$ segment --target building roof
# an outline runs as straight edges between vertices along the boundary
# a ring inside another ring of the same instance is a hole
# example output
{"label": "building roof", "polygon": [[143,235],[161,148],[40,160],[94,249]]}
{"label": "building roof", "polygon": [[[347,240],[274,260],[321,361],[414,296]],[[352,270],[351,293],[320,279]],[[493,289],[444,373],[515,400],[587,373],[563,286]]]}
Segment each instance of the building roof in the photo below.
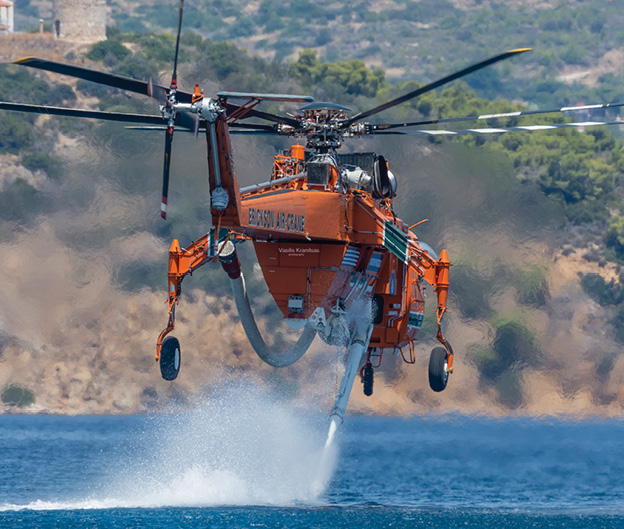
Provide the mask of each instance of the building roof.
{"label": "building roof", "polygon": [[0,7],[13,7],[13,3],[12,2],[8,2],[4,0],[0,0]]}

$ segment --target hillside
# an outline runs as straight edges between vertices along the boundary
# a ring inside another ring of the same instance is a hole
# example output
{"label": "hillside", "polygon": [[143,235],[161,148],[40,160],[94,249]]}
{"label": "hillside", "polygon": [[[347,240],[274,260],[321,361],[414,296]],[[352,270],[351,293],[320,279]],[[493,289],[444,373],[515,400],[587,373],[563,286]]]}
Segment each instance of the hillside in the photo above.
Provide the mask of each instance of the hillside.
{"label": "hillside", "polygon": [[[293,0],[286,2],[263,0],[221,2],[213,0],[186,0],[185,30],[215,41],[229,41],[255,55],[271,60],[294,61],[302,49],[314,49],[324,60],[360,60],[370,67],[382,67],[389,79],[429,81],[452,69],[506,49],[531,46],[536,50],[533,58],[513,67],[506,66],[498,73],[478,74],[468,81],[481,97],[528,101],[536,105],[574,103],[573,96],[595,101],[616,97],[623,80],[623,55],[617,51],[622,45],[621,27],[624,20],[624,14],[616,1],[587,0],[534,0],[522,2],[513,0],[389,0],[381,2],[362,0],[312,2],[308,0]],[[151,32],[174,31],[177,22],[175,2],[159,0],[117,2],[112,0],[109,24],[124,32]],[[17,30],[37,30],[40,16],[51,22],[51,3],[47,0],[23,0],[16,11]]]}
{"label": "hillside", "polygon": [[[34,393],[35,404],[22,409],[5,402],[4,411],[41,411],[64,413],[128,413],[196,400],[220,378],[255,376],[282,395],[327,408],[332,397],[340,352],[317,343],[314,351],[293,368],[278,372],[262,365],[246,342],[229,298],[227,285],[220,270],[198,272],[189,282],[180,306],[179,336],[184,346],[184,376],[172,385],[160,380],[153,358],[153,343],[166,321],[164,294],[167,249],[174,236],[184,244],[208,230],[203,143],[176,135],[170,221],[165,225],[157,218],[163,139],[110,124],[96,125],[65,120],[12,116],[0,122],[0,269],[9,282],[0,314],[0,388],[22,387]],[[411,224],[428,217],[418,236],[436,248],[447,247],[453,262],[450,337],[458,350],[457,370],[446,393],[434,396],[427,388],[425,363],[431,345],[431,320],[426,321],[417,365],[401,367],[398,358],[387,356],[373,399],[365,399],[356,383],[352,410],[391,413],[461,412],[482,413],[620,415],[624,401],[619,321],[624,318],[620,268],[624,249],[621,175],[624,168],[622,147],[609,131],[598,128],[579,133],[575,131],[456,140],[353,140],[348,149],[378,151],[389,158],[400,183],[396,212]],[[388,81],[387,71],[346,60],[328,62],[310,50],[289,64],[254,58],[230,44],[187,36],[183,42],[182,86],[190,87],[198,79],[209,94],[219,89],[307,92],[361,109],[408,91],[413,84]],[[32,76],[22,68],[5,66],[0,77],[4,97],[11,100],[118,110],[154,111],[153,106],[99,87],[49,75]],[[69,60],[142,78],[167,71],[174,41],[169,36],[112,32],[109,40],[90,49],[52,50],[53,54],[73,54]],[[392,111],[385,119],[466,115],[518,109],[506,101],[487,102],[463,82]],[[242,186],[266,178],[275,149],[289,143],[238,137],[233,145]],[[252,250],[243,252],[253,294],[267,328],[275,329],[279,319],[255,270]],[[457,1],[451,8],[470,17],[492,7]],[[531,57],[513,63],[521,72],[534,68]],[[276,341],[286,340],[287,330],[277,326]],[[375,4],[380,8],[397,9],[397,2]],[[492,69],[489,81],[506,68]],[[348,82],[361,74],[361,83]]]}
{"label": "hillside", "polygon": [[[624,16],[617,2],[587,0],[514,2],[504,1],[399,0],[379,2],[364,0],[313,2],[306,0],[297,0],[285,3],[269,0],[220,2],[197,0],[187,3],[188,28],[215,41],[228,40],[247,50],[249,54],[271,59],[294,61],[302,49],[315,49],[320,57],[330,61],[356,59],[371,67],[382,67],[390,79],[427,82],[456,67],[507,49],[533,46],[536,56],[523,64],[503,67],[502,74],[478,74],[469,81],[482,97],[527,100],[539,105],[554,103],[552,92],[573,83],[579,83],[581,97],[597,100],[613,95],[612,90],[622,82],[622,55],[612,52],[622,46],[621,28]],[[152,31],[173,30],[176,22],[166,1],[112,3],[112,19],[121,31]],[[527,78],[533,80],[534,88],[525,86]]]}

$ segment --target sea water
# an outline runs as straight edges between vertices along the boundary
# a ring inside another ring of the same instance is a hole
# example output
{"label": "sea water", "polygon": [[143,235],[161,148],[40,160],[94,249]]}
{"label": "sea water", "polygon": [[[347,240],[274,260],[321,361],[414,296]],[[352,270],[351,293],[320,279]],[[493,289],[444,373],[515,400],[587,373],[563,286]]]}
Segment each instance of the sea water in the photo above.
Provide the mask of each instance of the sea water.
{"label": "sea water", "polygon": [[228,394],[182,413],[145,416],[115,417],[0,416],[0,527],[360,527],[561,527],[624,527],[624,460],[622,456],[623,420],[581,421],[542,419],[491,419],[455,416],[399,418],[347,417],[334,442],[338,451],[327,473],[326,485],[315,491],[329,421],[323,414],[306,412],[256,393],[233,402]]}

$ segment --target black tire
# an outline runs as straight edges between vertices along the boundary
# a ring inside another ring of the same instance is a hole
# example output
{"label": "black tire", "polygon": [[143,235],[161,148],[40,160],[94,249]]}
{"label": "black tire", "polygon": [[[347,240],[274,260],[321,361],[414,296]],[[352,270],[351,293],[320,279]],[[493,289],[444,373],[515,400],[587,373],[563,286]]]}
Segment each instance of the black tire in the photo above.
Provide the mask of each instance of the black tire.
{"label": "black tire", "polygon": [[364,367],[363,378],[363,384],[364,386],[363,391],[366,396],[371,396],[373,393],[374,373],[372,365],[369,363]]}
{"label": "black tire", "polygon": [[180,369],[181,357],[181,351],[178,339],[174,337],[167,337],[163,342],[161,347],[160,362],[160,368],[163,379],[170,381],[175,380],[177,377]]}
{"label": "black tire", "polygon": [[442,347],[436,347],[431,352],[428,371],[429,377],[429,383],[432,390],[436,392],[441,392],[446,388],[449,374],[447,369],[448,363],[448,353],[446,349]]}

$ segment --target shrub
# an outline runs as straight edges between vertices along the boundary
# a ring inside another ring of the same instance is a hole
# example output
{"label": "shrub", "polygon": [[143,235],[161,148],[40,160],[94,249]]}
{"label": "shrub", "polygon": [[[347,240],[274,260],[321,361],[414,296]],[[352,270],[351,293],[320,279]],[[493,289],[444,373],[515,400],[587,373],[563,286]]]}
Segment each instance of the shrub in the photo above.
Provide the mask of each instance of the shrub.
{"label": "shrub", "polygon": [[613,278],[608,284],[600,274],[590,273],[584,274],[581,278],[581,285],[584,291],[589,297],[602,306],[611,305],[618,305],[624,302],[624,288],[620,285],[615,283]]}
{"label": "shrub", "polygon": [[609,247],[614,249],[619,258],[624,257],[624,217],[616,215],[613,215],[610,220],[606,236],[606,245]]}
{"label": "shrub", "polygon": [[546,276],[546,270],[541,266],[532,264],[513,272],[512,273],[512,281],[517,291],[519,302],[525,305],[532,306],[538,308],[543,306],[549,298],[549,293],[548,282]]}
{"label": "shrub", "polygon": [[493,387],[497,390],[499,402],[509,408],[516,408],[523,403],[522,382],[522,372],[526,367],[539,365],[541,358],[541,353],[538,348],[534,334],[524,323],[521,315],[513,315],[509,317],[498,317],[493,322],[495,333],[492,343],[488,346],[480,344],[473,344],[468,347],[468,356],[479,370],[481,383]]}
{"label": "shrub", "polygon": [[489,302],[493,292],[494,282],[492,277],[484,274],[476,268],[462,263],[458,263],[453,267],[451,279],[452,283],[452,294],[462,313],[466,318],[473,319],[479,319],[492,317],[493,312]]}
{"label": "shrub", "polygon": [[96,61],[104,61],[107,57],[111,56],[118,61],[121,61],[127,57],[131,53],[129,49],[124,46],[119,40],[106,40],[106,41],[95,43],[85,57],[91,60]]}
{"label": "shrub", "polygon": [[35,403],[35,395],[33,390],[16,384],[10,384],[4,388],[1,396],[3,403],[13,406],[22,407],[27,407]]}
{"label": "shrub", "polygon": [[36,133],[27,118],[11,113],[4,113],[0,122],[0,151],[4,150],[11,151],[17,151],[30,148],[34,145],[36,138]]}
{"label": "shrub", "polygon": [[59,161],[47,153],[37,153],[35,152],[24,155],[21,161],[22,165],[31,171],[42,170],[52,179],[58,179],[61,174],[61,165]]}
{"label": "shrub", "polygon": [[0,219],[7,220],[17,220],[31,218],[39,209],[41,205],[41,197],[36,189],[23,179],[19,178],[8,186],[5,190],[0,193]]}
{"label": "shrub", "polygon": [[624,308],[619,308],[614,318],[608,322],[613,325],[615,333],[614,336],[617,342],[624,343]]}

